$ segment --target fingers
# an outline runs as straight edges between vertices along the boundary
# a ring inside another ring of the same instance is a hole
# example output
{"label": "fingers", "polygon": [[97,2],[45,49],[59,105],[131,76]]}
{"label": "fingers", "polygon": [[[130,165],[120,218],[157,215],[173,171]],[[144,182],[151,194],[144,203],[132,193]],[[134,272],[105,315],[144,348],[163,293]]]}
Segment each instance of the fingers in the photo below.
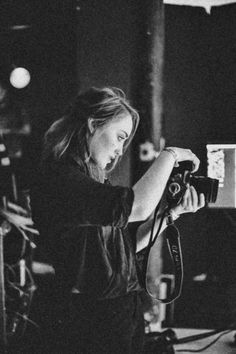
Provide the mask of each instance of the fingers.
{"label": "fingers", "polygon": [[193,168],[192,172],[196,172],[198,170],[200,163],[200,161],[196,155],[192,153],[192,156]]}
{"label": "fingers", "polygon": [[184,208],[185,212],[196,212],[198,209],[198,196],[196,191],[194,187],[193,186],[189,186],[189,188],[187,189],[183,198],[183,204],[182,204]]}
{"label": "fingers", "polygon": [[186,191],[183,197],[182,201],[178,207],[177,210],[179,214],[190,212],[194,213],[200,209],[201,208],[205,206],[205,197],[202,193],[198,195],[197,191],[196,190],[193,186],[189,186]]}
{"label": "fingers", "polygon": [[198,208],[201,208],[205,206],[205,197],[203,193],[202,192],[199,196],[199,199]]}
{"label": "fingers", "polygon": [[193,163],[193,167],[192,172],[196,172],[198,169],[200,164],[200,160],[199,159],[190,149],[186,149],[174,147],[169,148],[172,149],[176,154],[177,158],[177,162],[186,161],[190,161]]}
{"label": "fingers", "polygon": [[187,149],[186,152],[187,150],[187,156],[185,158],[186,162],[188,160],[192,162],[193,164],[193,168],[191,172],[196,172],[198,169],[200,164],[200,160],[199,159],[191,150]]}
{"label": "fingers", "polygon": [[190,193],[189,204],[188,204],[190,211],[195,212],[199,209],[199,202],[200,198],[198,196],[196,189],[192,186],[190,186]]}
{"label": "fingers", "polygon": [[189,186],[184,194],[183,198],[182,199],[181,205],[184,209],[188,208],[190,195],[190,189]]}

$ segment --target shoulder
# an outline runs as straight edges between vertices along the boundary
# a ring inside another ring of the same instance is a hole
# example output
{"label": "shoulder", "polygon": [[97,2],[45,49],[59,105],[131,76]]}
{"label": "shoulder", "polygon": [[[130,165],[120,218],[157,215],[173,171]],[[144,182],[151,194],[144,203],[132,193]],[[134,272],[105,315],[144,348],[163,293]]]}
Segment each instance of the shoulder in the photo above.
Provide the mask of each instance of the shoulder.
{"label": "shoulder", "polygon": [[80,176],[87,175],[87,170],[85,164],[81,163],[79,163],[72,158],[68,158],[66,159],[59,160],[57,161],[53,160],[45,162],[42,166],[41,171],[42,174],[47,175],[54,176],[58,178],[60,177],[72,175],[76,175]]}
{"label": "shoulder", "polygon": [[47,189],[51,189],[53,190],[59,186],[63,189],[63,185],[68,185],[68,183],[72,183],[72,181],[77,182],[86,178],[87,174],[86,167],[77,163],[77,162],[72,159],[66,160],[59,160],[61,161],[50,160],[43,162],[41,166],[38,167],[34,174],[35,175],[32,181],[31,189],[38,188],[38,187],[42,188],[43,187]]}

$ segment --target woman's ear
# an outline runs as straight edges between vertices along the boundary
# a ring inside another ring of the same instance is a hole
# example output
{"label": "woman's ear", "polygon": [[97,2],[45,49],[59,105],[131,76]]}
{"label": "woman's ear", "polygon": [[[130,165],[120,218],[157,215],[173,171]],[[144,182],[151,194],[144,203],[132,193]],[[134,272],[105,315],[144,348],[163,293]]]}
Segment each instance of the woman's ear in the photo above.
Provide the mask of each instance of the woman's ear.
{"label": "woman's ear", "polygon": [[96,123],[94,118],[88,118],[88,129],[91,135],[92,134],[93,134],[96,128]]}

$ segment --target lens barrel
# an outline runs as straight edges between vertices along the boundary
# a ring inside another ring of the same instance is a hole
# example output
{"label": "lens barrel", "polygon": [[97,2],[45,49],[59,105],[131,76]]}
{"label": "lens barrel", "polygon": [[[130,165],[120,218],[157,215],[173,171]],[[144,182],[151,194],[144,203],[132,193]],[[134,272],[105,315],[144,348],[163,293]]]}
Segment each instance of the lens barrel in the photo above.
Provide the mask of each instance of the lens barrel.
{"label": "lens barrel", "polygon": [[213,179],[209,177],[199,176],[191,176],[190,181],[190,185],[194,186],[198,194],[203,193],[205,196],[206,203],[215,203],[217,198],[218,192],[219,180],[217,179]]}

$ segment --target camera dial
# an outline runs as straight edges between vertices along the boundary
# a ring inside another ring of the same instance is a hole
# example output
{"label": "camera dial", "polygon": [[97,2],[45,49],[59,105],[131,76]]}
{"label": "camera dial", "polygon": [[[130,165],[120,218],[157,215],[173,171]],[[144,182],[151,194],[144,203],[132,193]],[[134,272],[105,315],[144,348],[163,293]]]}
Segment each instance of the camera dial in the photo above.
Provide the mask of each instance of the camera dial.
{"label": "camera dial", "polygon": [[218,180],[203,176],[194,176],[190,173],[191,169],[189,165],[183,164],[181,162],[179,168],[174,168],[170,177],[167,183],[167,191],[166,195],[167,201],[170,207],[176,206],[180,203],[185,192],[189,185],[192,185],[196,190],[198,194],[203,193],[205,197],[206,203],[215,203],[217,198],[219,181]]}

